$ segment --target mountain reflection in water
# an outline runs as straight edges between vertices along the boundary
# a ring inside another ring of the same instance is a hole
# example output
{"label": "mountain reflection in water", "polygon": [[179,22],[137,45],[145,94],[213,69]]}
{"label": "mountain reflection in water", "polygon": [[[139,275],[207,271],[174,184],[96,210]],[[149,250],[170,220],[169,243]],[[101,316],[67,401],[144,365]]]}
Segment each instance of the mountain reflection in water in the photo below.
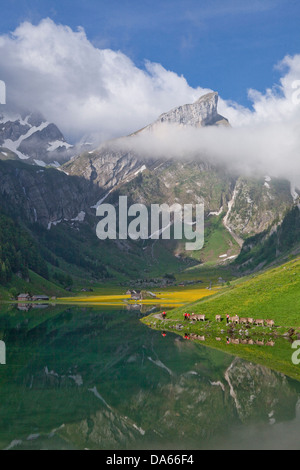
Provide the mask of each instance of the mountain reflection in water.
{"label": "mountain reflection in water", "polygon": [[1,448],[20,449],[173,449],[281,447],[298,448],[300,419],[298,412],[300,383],[262,366],[254,364],[169,333],[164,337],[160,332],[151,330],[140,322],[136,311],[89,308],[68,308],[64,306],[42,310],[11,310],[2,308],[0,315],[0,338],[5,342],[7,350],[7,366],[0,366],[1,418],[0,442]]}

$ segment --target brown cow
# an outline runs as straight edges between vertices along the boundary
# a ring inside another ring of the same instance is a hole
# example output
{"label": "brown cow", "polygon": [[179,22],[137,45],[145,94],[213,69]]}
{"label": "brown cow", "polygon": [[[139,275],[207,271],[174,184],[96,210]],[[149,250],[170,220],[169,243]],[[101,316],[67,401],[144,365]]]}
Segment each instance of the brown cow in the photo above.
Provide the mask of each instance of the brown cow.
{"label": "brown cow", "polygon": [[248,324],[249,324],[253,325],[254,323],[254,319],[252,318],[247,318]]}
{"label": "brown cow", "polygon": [[205,336],[201,336],[194,333],[191,333],[190,337],[192,338],[190,339],[196,340],[205,341]]}
{"label": "brown cow", "polygon": [[274,320],[266,320],[266,325],[270,327],[274,327],[275,325]]}
{"label": "brown cow", "polygon": [[275,342],[270,340],[270,341],[267,342],[266,345],[269,346],[273,347],[275,344]]}
{"label": "brown cow", "polygon": [[233,316],[235,317],[229,317],[229,322],[230,322],[238,324],[239,322],[239,317],[237,316]]}
{"label": "brown cow", "polygon": [[256,325],[260,325],[264,326],[264,320],[262,319],[256,319],[255,322]]}
{"label": "brown cow", "polygon": [[248,342],[249,345],[253,345],[254,343],[255,342],[251,339],[249,339]]}
{"label": "brown cow", "polygon": [[205,315],[195,315],[195,319],[198,321],[205,321],[206,319]]}
{"label": "brown cow", "polygon": [[240,318],[240,324],[248,324],[248,318]]}
{"label": "brown cow", "polygon": [[216,320],[217,322],[221,322],[222,318],[221,319],[221,315],[216,315]]}
{"label": "brown cow", "polygon": [[258,340],[254,343],[256,343],[256,345],[264,346],[264,340],[260,341]]}

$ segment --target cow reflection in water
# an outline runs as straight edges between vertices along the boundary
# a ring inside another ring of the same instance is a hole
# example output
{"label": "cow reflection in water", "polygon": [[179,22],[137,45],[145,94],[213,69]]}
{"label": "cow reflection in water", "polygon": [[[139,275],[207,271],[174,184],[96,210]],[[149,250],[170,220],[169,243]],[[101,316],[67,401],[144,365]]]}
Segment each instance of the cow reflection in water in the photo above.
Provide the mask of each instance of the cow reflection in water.
{"label": "cow reflection in water", "polygon": [[[232,337],[226,337],[226,344],[241,345],[250,345],[267,346],[274,347],[276,343],[272,340],[270,340],[266,342],[263,340],[243,339],[236,338]],[[184,336],[184,339],[191,340],[206,341],[206,337],[204,335],[200,335],[193,333],[189,333],[191,334],[186,333]],[[216,337],[215,340],[219,342],[223,342],[221,337]]]}
{"label": "cow reflection in water", "polygon": [[233,344],[237,345],[239,344],[244,345],[248,345],[271,346],[271,347],[275,346],[275,342],[272,340],[270,340],[265,343],[266,342],[262,339],[263,340],[244,339],[240,339],[231,337],[227,337],[227,344]]}
{"label": "cow reflection in water", "polygon": [[203,336],[191,333],[193,334],[190,335],[191,339],[203,341],[205,341],[205,336]]}

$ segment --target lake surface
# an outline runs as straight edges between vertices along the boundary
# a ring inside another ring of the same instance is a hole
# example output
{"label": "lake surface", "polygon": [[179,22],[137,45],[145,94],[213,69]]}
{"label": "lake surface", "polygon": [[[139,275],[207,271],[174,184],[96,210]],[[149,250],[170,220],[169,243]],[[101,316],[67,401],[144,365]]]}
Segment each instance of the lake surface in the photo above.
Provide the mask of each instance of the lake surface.
{"label": "lake surface", "polygon": [[0,311],[0,339],[6,343],[7,365],[0,365],[0,449],[177,449],[300,448],[300,383],[269,369],[193,342],[185,341],[180,337],[170,333],[164,338],[160,332],[149,329],[139,321],[140,313],[135,311],[91,308],[63,307],[23,310],[3,306]]}

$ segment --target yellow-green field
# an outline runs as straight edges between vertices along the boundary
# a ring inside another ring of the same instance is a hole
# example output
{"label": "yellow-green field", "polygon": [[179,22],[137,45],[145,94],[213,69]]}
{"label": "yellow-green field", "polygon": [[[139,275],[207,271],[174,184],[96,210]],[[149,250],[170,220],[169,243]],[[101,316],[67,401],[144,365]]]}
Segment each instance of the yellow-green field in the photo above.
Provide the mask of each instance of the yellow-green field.
{"label": "yellow-green field", "polygon": [[124,304],[135,305],[135,304],[146,305],[159,305],[162,307],[181,307],[185,305],[202,299],[216,293],[218,290],[209,290],[202,287],[193,288],[177,287],[167,290],[161,290],[152,292],[156,295],[156,298],[151,298],[137,301],[131,300],[130,295],[120,295],[116,294],[104,295],[100,295],[78,296],[58,299],[60,302],[99,305],[103,305],[124,306]]}

